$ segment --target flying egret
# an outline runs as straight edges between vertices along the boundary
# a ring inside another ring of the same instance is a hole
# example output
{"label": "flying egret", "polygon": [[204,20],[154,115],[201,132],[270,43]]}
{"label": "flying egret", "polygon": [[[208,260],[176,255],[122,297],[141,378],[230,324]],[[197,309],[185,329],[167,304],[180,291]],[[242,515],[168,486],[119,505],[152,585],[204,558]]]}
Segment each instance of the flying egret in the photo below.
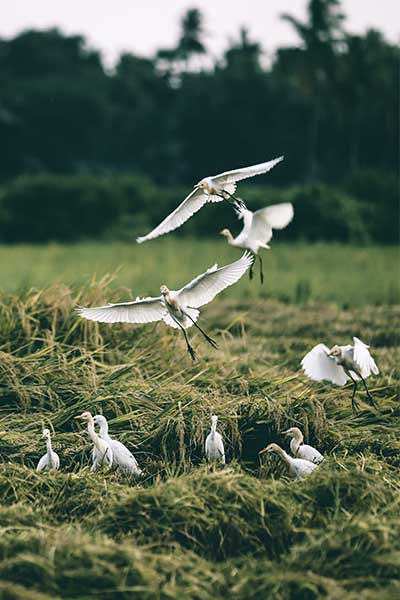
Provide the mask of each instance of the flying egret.
{"label": "flying egret", "polygon": [[247,178],[266,173],[272,169],[275,165],[282,161],[284,157],[282,156],[267,162],[248,167],[225,172],[217,175],[204,178],[195,185],[193,190],[173,212],[168,216],[153,230],[149,234],[137,238],[137,242],[141,243],[158,237],[176,229],[189,219],[194,214],[198,211],[208,202],[218,202],[226,200],[232,203],[237,207],[244,206],[243,202],[234,196],[236,189],[236,183]]}
{"label": "flying egret", "polygon": [[49,429],[43,429],[42,436],[46,439],[46,443],[47,451],[40,459],[37,465],[36,471],[58,470],[60,465],[60,460],[58,454],[52,450],[51,435]]}
{"label": "flying egret", "polygon": [[[238,236],[234,238],[230,230],[226,228],[219,233],[226,237],[230,245],[250,251],[255,255],[258,255],[259,248],[270,249],[268,243],[271,239],[273,235],[273,229],[283,229],[290,223],[293,218],[294,212],[292,203],[279,203],[281,204],[272,205],[254,212],[242,207],[236,209],[238,217],[243,220],[243,227]],[[260,268],[260,280],[262,284],[264,280],[262,259],[259,254]],[[253,270],[251,267],[249,273],[251,280],[253,276]]]}
{"label": "flying egret", "polygon": [[89,412],[83,412],[82,414],[75,417],[75,419],[80,419],[87,422],[87,428],[89,436],[94,444],[92,456],[93,463],[92,466],[91,471],[96,471],[98,467],[103,466],[111,467],[113,462],[113,453],[110,445],[108,441],[104,440],[95,432],[93,415]]}
{"label": "flying egret", "polygon": [[290,448],[292,453],[294,457],[304,459],[316,464],[318,464],[323,461],[324,457],[318,450],[311,446],[303,443],[304,437],[301,431],[298,427],[293,427],[281,433],[291,438],[290,443]]}
{"label": "flying egret", "polygon": [[100,426],[100,438],[108,443],[111,448],[113,457],[113,464],[118,466],[121,470],[127,474],[138,476],[142,474],[142,471],[139,467],[135,458],[125,445],[119,441],[111,438],[108,434],[108,423],[106,418],[102,415],[95,415],[93,419],[94,420],[94,424]]}
{"label": "flying egret", "polygon": [[217,426],[218,418],[215,414],[211,418],[211,430],[206,439],[205,444],[205,449],[206,457],[208,462],[220,462],[225,465],[225,456],[223,440],[221,434],[217,432],[216,428]]}
{"label": "flying egret", "polygon": [[372,373],[376,375],[380,372],[368,349],[369,347],[356,337],[353,337],[353,346],[349,344],[344,346],[335,345],[330,349],[322,343],[316,346],[302,359],[301,364],[306,375],[311,379],[315,381],[319,381],[326,380],[343,387],[349,379],[353,382],[352,405],[354,413],[358,410],[358,404],[355,400],[355,396],[357,389],[357,382],[361,379],[367,394],[368,401],[372,406],[376,408],[377,404],[370,393],[365,380]]}
{"label": "flying egret", "polygon": [[307,460],[300,458],[294,458],[287,454],[280,446],[275,443],[271,443],[265,448],[258,453],[260,454],[274,452],[278,454],[284,462],[288,470],[289,476],[295,479],[302,477],[309,474],[317,468],[316,464]]}
{"label": "flying egret", "polygon": [[170,290],[164,285],[160,286],[161,296],[144,298],[135,301],[90,308],[78,307],[77,311],[80,316],[87,319],[100,322],[111,323],[123,322],[130,323],[145,323],[163,320],[166,324],[174,328],[180,328],[184,336],[189,353],[194,361],[197,355],[189,342],[186,330],[193,325],[198,329],[212,347],[217,348],[216,342],[196,323],[200,313],[198,308],[212,301],[217,294],[239,280],[253,262],[254,257],[245,252],[240,259],[230,264],[220,268],[215,264],[205,272],[177,291]]}

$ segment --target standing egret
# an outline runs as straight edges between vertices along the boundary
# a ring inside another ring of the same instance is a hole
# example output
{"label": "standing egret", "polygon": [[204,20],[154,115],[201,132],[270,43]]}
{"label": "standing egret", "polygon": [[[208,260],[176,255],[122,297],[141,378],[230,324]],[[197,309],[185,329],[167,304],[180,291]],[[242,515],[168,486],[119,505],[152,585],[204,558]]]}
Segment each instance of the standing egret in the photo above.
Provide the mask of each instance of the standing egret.
{"label": "standing egret", "polygon": [[[279,203],[281,204],[272,205],[254,212],[242,207],[236,209],[239,218],[243,220],[243,227],[238,236],[234,238],[230,230],[226,228],[219,233],[226,237],[230,245],[250,251],[256,256],[260,248],[266,249],[270,249],[268,243],[271,239],[273,235],[273,229],[283,229],[290,223],[293,218],[294,212],[292,203]],[[262,259],[259,254],[260,270],[260,280],[262,285],[264,280]],[[253,268],[251,267],[249,273],[251,280],[253,276]]]}
{"label": "standing egret", "polygon": [[81,419],[87,422],[87,428],[89,436],[94,444],[92,456],[93,463],[92,466],[91,471],[96,471],[98,467],[103,466],[111,467],[113,462],[113,454],[109,443],[98,436],[99,435],[95,432],[93,415],[89,412],[84,412],[80,415],[75,417],[75,419]]}
{"label": "standing egret", "polygon": [[280,446],[275,443],[271,443],[265,448],[258,453],[260,454],[274,452],[278,454],[284,462],[288,470],[289,476],[295,479],[302,477],[309,474],[317,468],[316,464],[307,460],[300,458],[294,458],[287,454]]}
{"label": "standing egret", "polygon": [[211,418],[211,430],[206,439],[205,444],[205,449],[206,457],[208,462],[220,462],[225,465],[225,456],[223,440],[221,434],[216,430],[218,418],[215,414]]}
{"label": "standing egret", "polygon": [[51,435],[49,429],[43,429],[42,435],[46,440],[47,452],[41,457],[39,461],[36,469],[37,471],[58,470],[60,465],[60,460],[58,454],[52,450]]}
{"label": "standing egret", "polygon": [[232,203],[237,207],[244,206],[243,202],[234,196],[236,189],[236,183],[247,178],[266,173],[271,170],[274,166],[283,160],[283,156],[267,162],[248,167],[225,172],[218,175],[206,177],[201,180],[195,185],[193,190],[173,212],[167,217],[153,230],[149,234],[137,238],[137,242],[141,243],[158,237],[176,229],[189,219],[194,214],[198,211],[208,202],[218,202],[226,200]]}
{"label": "standing egret", "polygon": [[300,429],[296,427],[293,427],[281,433],[284,435],[291,437],[290,446],[291,451],[294,457],[304,459],[316,464],[318,464],[323,461],[324,457],[318,450],[311,446],[303,443],[304,437]]}
{"label": "standing egret", "polygon": [[353,337],[353,345],[347,345],[343,346],[335,345],[330,349],[321,343],[316,346],[302,359],[301,364],[306,375],[311,379],[315,381],[319,381],[326,380],[337,385],[342,386],[346,384],[349,379],[353,382],[352,407],[355,413],[358,409],[358,404],[355,400],[355,396],[357,389],[357,382],[361,379],[367,394],[368,401],[372,406],[376,408],[377,404],[370,393],[365,380],[372,373],[376,375],[380,372],[368,349],[369,347],[356,337]]}
{"label": "standing egret", "polygon": [[111,323],[123,322],[128,323],[143,323],[159,321],[163,320],[166,324],[174,328],[180,328],[186,341],[187,349],[194,361],[196,357],[195,352],[188,340],[186,330],[193,325],[198,329],[212,347],[217,348],[216,342],[196,323],[200,313],[198,308],[210,302],[220,292],[231,285],[237,282],[251,265],[254,259],[250,254],[245,253],[240,259],[226,266],[218,268],[216,264],[200,275],[178,291],[169,290],[165,285],[160,286],[161,297],[150,297],[135,301],[90,308],[79,307],[77,311],[80,316],[87,319],[100,322]]}
{"label": "standing egret", "polygon": [[125,445],[119,441],[111,438],[108,434],[108,423],[106,418],[101,415],[95,415],[93,419],[95,425],[100,426],[100,438],[108,443],[111,448],[113,457],[113,465],[117,465],[121,470],[127,474],[138,476],[142,474],[142,471],[139,467],[135,458]]}

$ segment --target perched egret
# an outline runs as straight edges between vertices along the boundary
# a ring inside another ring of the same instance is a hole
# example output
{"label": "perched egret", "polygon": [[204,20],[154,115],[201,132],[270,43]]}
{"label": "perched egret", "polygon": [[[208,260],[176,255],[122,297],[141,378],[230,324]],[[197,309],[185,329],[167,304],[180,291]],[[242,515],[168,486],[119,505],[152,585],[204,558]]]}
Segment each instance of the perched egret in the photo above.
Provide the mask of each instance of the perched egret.
{"label": "perched egret", "polygon": [[137,476],[141,475],[142,471],[139,467],[135,458],[125,445],[119,441],[111,438],[108,434],[108,423],[106,418],[101,415],[95,415],[93,419],[94,420],[94,424],[100,426],[100,438],[108,443],[111,448],[113,457],[113,464],[119,467],[124,473]]}
{"label": "perched egret", "polygon": [[356,337],[353,337],[353,345],[347,345],[343,346],[335,345],[330,349],[321,343],[316,346],[302,359],[301,364],[306,375],[311,379],[315,381],[319,381],[326,380],[343,387],[349,379],[353,382],[352,407],[354,412],[358,410],[358,404],[355,400],[355,396],[357,389],[357,384],[360,379],[366,391],[368,400],[371,405],[376,408],[378,406],[369,391],[365,379],[372,373],[376,375],[380,372],[368,349],[369,347]]}
{"label": "perched egret", "polygon": [[58,454],[52,450],[51,435],[49,429],[43,429],[42,435],[46,440],[47,452],[41,458],[38,463],[36,470],[39,471],[53,470],[58,470],[60,465],[60,460]]}
{"label": "perched egret", "polygon": [[291,439],[290,444],[290,448],[292,453],[294,457],[304,459],[316,464],[318,464],[323,461],[324,457],[318,450],[311,446],[303,443],[304,437],[300,429],[296,427],[293,427],[281,433],[287,436],[290,436]]}
{"label": "perched egret", "polygon": [[200,275],[178,291],[169,290],[165,285],[160,286],[161,297],[150,297],[135,301],[90,308],[79,307],[77,311],[80,316],[87,319],[100,322],[111,323],[123,322],[130,323],[145,323],[163,320],[166,324],[174,328],[180,328],[184,336],[188,351],[195,361],[195,352],[188,340],[186,330],[193,325],[200,331],[210,345],[217,349],[216,343],[196,322],[200,313],[198,308],[210,302],[220,292],[239,280],[253,262],[254,257],[246,252],[240,259],[226,266],[218,268],[216,264]]}
{"label": "perched egret", "polygon": [[165,234],[178,228],[194,214],[198,211],[208,202],[219,202],[226,199],[237,207],[244,206],[243,202],[235,197],[236,185],[238,181],[268,172],[277,164],[283,160],[283,156],[280,157],[267,162],[248,167],[225,172],[217,175],[204,178],[195,185],[193,190],[173,212],[167,217],[153,230],[147,235],[137,238],[137,242],[141,243]]}
{"label": "perched egret", "polygon": [[274,452],[278,454],[286,464],[288,470],[289,476],[295,479],[302,477],[309,474],[318,467],[316,464],[307,460],[300,458],[294,458],[287,454],[280,446],[275,443],[272,443],[258,453],[261,454],[267,452]]}
{"label": "perched egret", "polygon": [[[281,204],[272,205],[254,212],[242,207],[236,209],[239,218],[243,220],[243,227],[238,236],[234,238],[230,230],[226,228],[219,233],[226,237],[230,245],[250,251],[256,256],[260,248],[266,249],[270,249],[268,243],[271,239],[273,235],[273,229],[283,229],[290,223],[293,218],[294,212],[292,203],[279,203]],[[262,258],[259,254],[260,270],[260,279],[262,284],[264,279]],[[249,273],[251,280],[253,276],[253,268],[251,267]]]}
{"label": "perched egret", "polygon": [[81,419],[87,422],[87,428],[89,436],[94,444],[92,458],[93,462],[91,470],[96,471],[101,466],[111,467],[113,462],[113,453],[110,444],[105,440],[98,436],[99,435],[95,432],[93,415],[89,412],[84,412],[80,415],[75,417],[77,419]]}
{"label": "perched egret", "polygon": [[217,432],[216,428],[217,426],[218,418],[215,414],[211,418],[211,430],[206,439],[205,444],[205,449],[206,457],[208,462],[220,462],[225,465],[225,456],[223,440],[221,434]]}

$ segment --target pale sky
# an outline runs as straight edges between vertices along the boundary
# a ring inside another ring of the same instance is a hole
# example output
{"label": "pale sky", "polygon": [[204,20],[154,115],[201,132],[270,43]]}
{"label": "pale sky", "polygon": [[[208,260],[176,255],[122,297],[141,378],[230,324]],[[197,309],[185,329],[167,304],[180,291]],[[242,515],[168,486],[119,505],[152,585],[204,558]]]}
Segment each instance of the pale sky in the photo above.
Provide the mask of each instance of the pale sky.
{"label": "pale sky", "polygon": [[[177,40],[179,29],[179,19],[188,8],[198,7],[204,14],[208,49],[218,56],[231,38],[236,38],[240,27],[244,25],[248,28],[252,38],[261,42],[266,52],[272,52],[277,46],[296,42],[296,37],[289,24],[280,20],[279,15],[286,12],[303,19],[308,0],[1,0],[0,38],[9,38],[24,29],[58,27],[68,34],[84,34],[91,46],[101,51],[107,65],[111,66],[121,52],[128,51],[141,55],[151,55],[159,47],[171,47]],[[342,0],[342,7],[347,16],[346,29],[358,34],[371,27],[381,29],[391,42],[400,42],[400,0]]]}

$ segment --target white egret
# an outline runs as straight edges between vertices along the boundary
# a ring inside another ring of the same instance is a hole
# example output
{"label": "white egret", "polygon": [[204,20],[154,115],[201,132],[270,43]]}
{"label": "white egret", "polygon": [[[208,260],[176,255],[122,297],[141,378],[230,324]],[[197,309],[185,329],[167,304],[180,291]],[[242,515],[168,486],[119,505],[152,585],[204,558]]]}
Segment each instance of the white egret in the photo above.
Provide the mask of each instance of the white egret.
{"label": "white egret", "polygon": [[356,337],[353,337],[353,345],[347,345],[343,346],[335,345],[330,349],[322,343],[317,345],[302,359],[301,364],[306,375],[311,379],[315,381],[319,381],[326,380],[343,387],[350,379],[353,383],[352,405],[353,411],[358,411],[358,404],[355,400],[355,396],[357,389],[357,383],[361,380],[366,391],[368,400],[371,405],[376,408],[377,404],[370,393],[366,384],[365,379],[372,374],[378,375],[379,371],[377,366],[368,349],[369,347]]}
{"label": "white egret", "polygon": [[42,436],[46,439],[46,443],[47,451],[40,459],[37,465],[36,471],[58,470],[60,465],[60,461],[59,457],[57,453],[53,451],[52,447],[51,436],[49,429],[43,429]]}
{"label": "white egret", "polygon": [[[273,229],[283,229],[290,223],[293,218],[294,212],[292,203],[279,203],[281,204],[272,205],[254,212],[242,207],[236,209],[239,218],[243,220],[243,227],[240,233],[234,238],[229,229],[225,228],[219,233],[227,238],[229,245],[251,251],[254,255],[258,255],[259,248],[270,249],[268,243],[271,239],[273,235]],[[260,279],[262,284],[264,279],[262,258],[259,254],[260,270]],[[251,267],[249,273],[251,280],[253,276],[253,268]]]}
{"label": "white egret", "polygon": [[302,477],[309,474],[317,468],[316,464],[307,460],[300,458],[293,458],[282,449],[279,445],[275,443],[271,443],[265,448],[258,453],[260,454],[274,452],[278,454],[284,462],[288,470],[289,476],[295,479]]}
{"label": "white egret", "polygon": [[218,418],[215,414],[211,418],[211,430],[206,439],[205,444],[205,451],[206,457],[208,462],[220,462],[225,465],[225,454],[223,440],[221,434],[216,430]]}
{"label": "white egret", "polygon": [[153,230],[149,234],[137,238],[137,242],[141,243],[165,234],[178,228],[194,214],[198,211],[208,202],[219,202],[225,199],[238,207],[244,205],[242,201],[234,196],[236,189],[236,183],[247,178],[266,173],[271,170],[274,166],[283,160],[283,156],[260,164],[221,173],[221,174],[204,178],[195,185],[193,190],[173,212],[167,217]]}
{"label": "white egret", "polygon": [[216,264],[200,275],[178,291],[169,290],[165,285],[160,286],[161,296],[144,298],[135,301],[90,308],[79,307],[77,311],[80,316],[87,319],[100,322],[111,323],[123,322],[128,323],[145,323],[163,320],[166,324],[174,328],[180,328],[184,336],[188,351],[194,361],[196,356],[194,350],[190,344],[185,330],[194,325],[214,348],[217,348],[216,342],[196,323],[200,313],[198,308],[210,302],[221,291],[238,281],[250,266],[255,258],[249,254],[245,253],[240,259],[219,269]]}
{"label": "white egret", "polygon": [[93,415],[89,412],[83,412],[82,414],[75,417],[75,419],[80,419],[87,422],[87,428],[89,436],[94,445],[93,449],[92,458],[93,463],[92,466],[91,471],[96,471],[101,466],[111,467],[113,462],[113,455],[111,447],[109,443],[98,436],[99,435],[95,432]]}
{"label": "white egret", "polygon": [[292,453],[294,457],[304,459],[316,464],[318,464],[323,461],[324,457],[318,450],[311,446],[303,443],[304,437],[301,431],[298,427],[293,427],[281,433],[291,438],[290,443],[290,448]]}
{"label": "white egret", "polygon": [[100,426],[100,438],[108,443],[111,448],[113,457],[113,465],[119,467],[124,473],[136,476],[142,475],[142,471],[139,467],[137,462],[134,456],[124,444],[119,441],[112,438],[108,435],[108,423],[106,418],[102,415],[95,415],[93,419],[94,420],[94,424]]}

